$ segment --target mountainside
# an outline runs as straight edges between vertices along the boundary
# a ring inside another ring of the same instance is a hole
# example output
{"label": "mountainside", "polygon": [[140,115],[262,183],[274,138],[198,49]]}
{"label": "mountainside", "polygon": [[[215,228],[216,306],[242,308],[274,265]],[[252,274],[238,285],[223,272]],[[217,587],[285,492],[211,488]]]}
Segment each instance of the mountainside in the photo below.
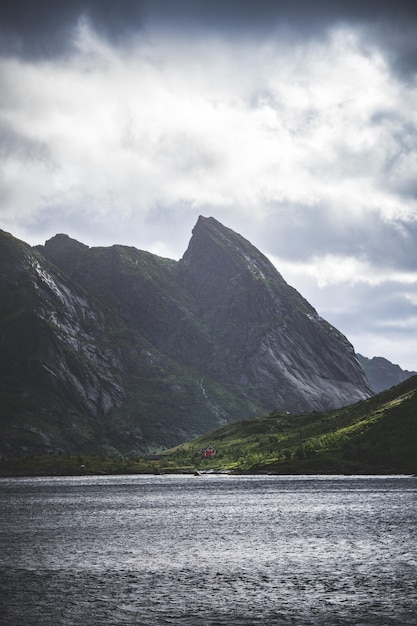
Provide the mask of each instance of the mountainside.
{"label": "mountainside", "polygon": [[371,387],[376,393],[390,388],[400,383],[417,374],[417,372],[404,370],[398,365],[394,364],[382,357],[374,357],[370,359],[359,354],[356,355],[365,373]]}
{"label": "mountainside", "polygon": [[[288,415],[284,412],[274,412],[266,416],[233,423],[206,434],[167,452],[164,458],[164,472],[176,467],[191,471],[196,467],[209,471],[225,469],[238,471],[286,474],[417,474],[417,375],[402,383],[371,398],[343,408],[330,411]],[[214,459],[202,459],[201,449],[209,445],[217,451]]]}
{"label": "mountainside", "polygon": [[[56,475],[159,473],[187,473],[200,474],[218,472],[264,474],[417,474],[417,375],[388,390],[352,405],[329,411],[293,414],[277,410],[265,416],[255,417],[225,425],[157,455],[129,458],[71,455],[45,455],[0,462],[0,476],[32,475]],[[204,457],[203,450],[214,450],[214,456]]]}
{"label": "mountainside", "polygon": [[225,423],[277,409],[289,411],[320,410],[345,405],[372,395],[352,346],[340,332],[323,320],[301,295],[288,285],[269,261],[247,241],[212,218],[199,217],[186,253],[178,262],[125,246],[91,248],[60,234],[35,249],[0,230],[0,380],[1,454],[7,457],[50,452],[140,453],[173,445]]}

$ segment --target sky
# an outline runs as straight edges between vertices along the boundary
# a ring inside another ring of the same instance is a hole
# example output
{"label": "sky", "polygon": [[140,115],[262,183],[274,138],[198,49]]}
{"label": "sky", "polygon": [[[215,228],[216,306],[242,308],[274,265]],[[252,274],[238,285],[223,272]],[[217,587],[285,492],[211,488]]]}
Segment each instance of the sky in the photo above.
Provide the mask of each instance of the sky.
{"label": "sky", "polygon": [[318,313],[346,335],[356,351],[368,357],[382,356],[406,369],[417,371],[417,10],[404,1],[248,0],[59,0],[3,0],[0,10],[0,228],[35,246],[60,232],[91,246],[125,244],[178,260],[184,253],[199,215],[212,216],[245,237],[270,258],[284,278],[314,306]]}

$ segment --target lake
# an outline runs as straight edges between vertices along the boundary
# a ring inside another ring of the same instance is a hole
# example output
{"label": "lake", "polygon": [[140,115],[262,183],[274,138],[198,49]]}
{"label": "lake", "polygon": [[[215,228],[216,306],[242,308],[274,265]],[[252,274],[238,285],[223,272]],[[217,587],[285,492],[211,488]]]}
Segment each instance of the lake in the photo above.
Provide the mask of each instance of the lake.
{"label": "lake", "polygon": [[143,476],[104,476],[0,479],[0,583],[0,623],[6,625],[156,625],[223,626],[244,625],[417,625],[417,477],[318,477],[201,475],[197,477],[182,475]]}

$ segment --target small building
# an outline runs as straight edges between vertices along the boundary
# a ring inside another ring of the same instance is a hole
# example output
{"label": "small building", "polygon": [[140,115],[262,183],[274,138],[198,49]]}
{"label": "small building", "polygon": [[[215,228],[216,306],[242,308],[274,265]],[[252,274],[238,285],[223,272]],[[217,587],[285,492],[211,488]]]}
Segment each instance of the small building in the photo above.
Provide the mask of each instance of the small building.
{"label": "small building", "polygon": [[201,450],[203,457],[208,459],[213,458],[216,456],[216,450],[211,446],[207,446],[209,447],[204,448]]}

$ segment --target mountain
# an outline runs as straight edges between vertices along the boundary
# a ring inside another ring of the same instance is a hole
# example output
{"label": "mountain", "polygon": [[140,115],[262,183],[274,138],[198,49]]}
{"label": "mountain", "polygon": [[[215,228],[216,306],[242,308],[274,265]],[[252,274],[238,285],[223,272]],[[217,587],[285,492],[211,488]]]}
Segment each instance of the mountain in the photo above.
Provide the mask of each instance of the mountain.
{"label": "mountain", "polygon": [[340,332],[323,320],[302,296],[288,285],[269,260],[245,239],[212,218],[199,217],[183,259],[175,261],[127,246],[89,247],[60,233],[41,246],[33,247],[0,230],[0,453],[7,458],[47,452],[60,453],[136,454],[171,446],[225,423],[279,409],[294,412],[339,407],[370,396],[372,392],[350,343]]}
{"label": "mountain", "polygon": [[382,357],[374,357],[370,359],[359,354],[356,355],[365,373],[371,387],[376,393],[390,388],[400,383],[417,374],[417,372],[405,370],[402,370],[400,366],[392,363],[388,360]]}
{"label": "mountain", "polygon": [[[329,411],[289,415],[285,412],[273,412],[269,415],[236,422],[222,427],[166,452],[163,463],[164,471],[176,468],[191,471],[197,466],[202,470],[228,470],[253,473],[302,474],[417,474],[417,375],[396,386],[377,395],[349,406]],[[217,454],[214,459],[203,459],[200,451],[209,445],[215,448]]]}

